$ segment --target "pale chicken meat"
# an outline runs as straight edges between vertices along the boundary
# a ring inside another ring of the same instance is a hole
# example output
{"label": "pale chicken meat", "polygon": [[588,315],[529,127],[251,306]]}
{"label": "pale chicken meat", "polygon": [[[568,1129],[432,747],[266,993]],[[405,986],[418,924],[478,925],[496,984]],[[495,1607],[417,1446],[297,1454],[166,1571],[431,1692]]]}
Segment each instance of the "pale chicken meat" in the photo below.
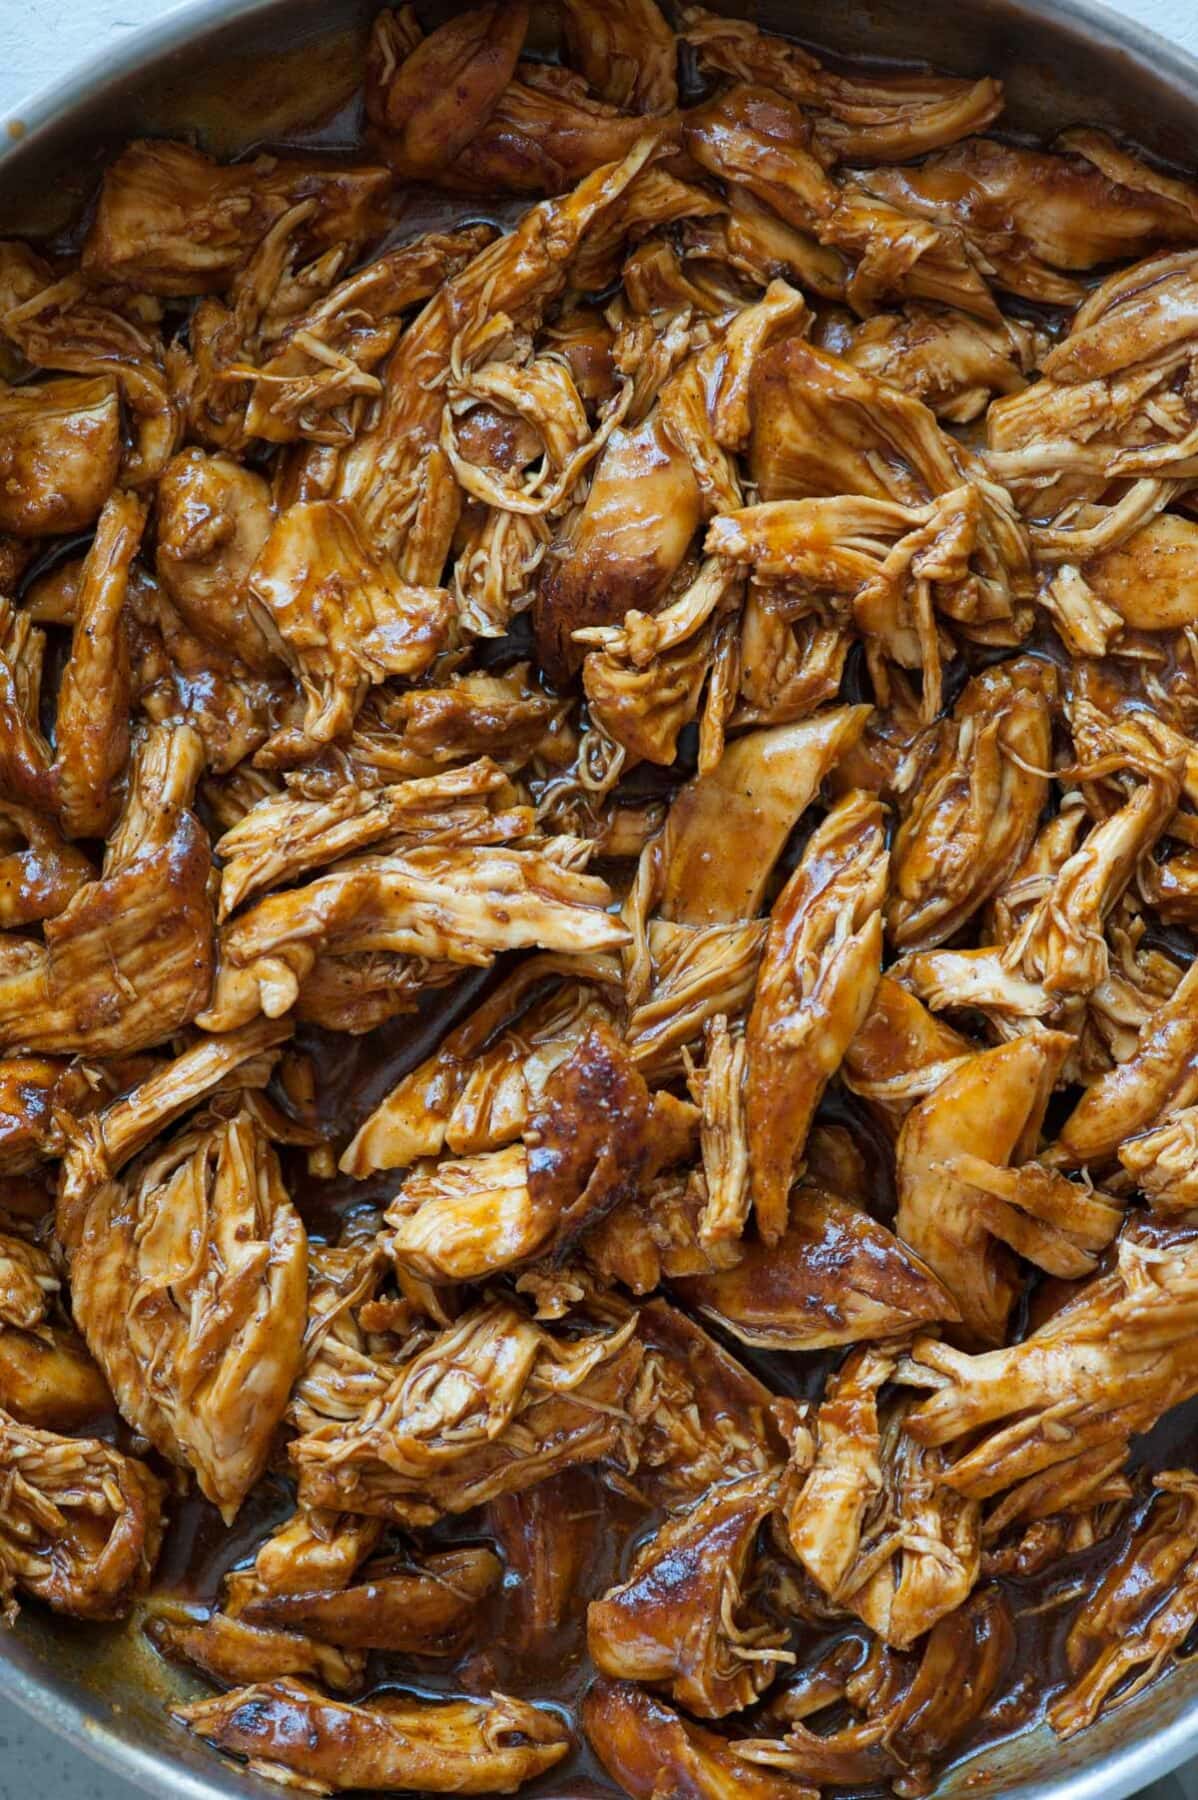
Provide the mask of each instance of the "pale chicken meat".
{"label": "pale chicken meat", "polygon": [[1085,125],[1040,142],[1014,129],[998,79],[812,51],[744,19],[648,0],[422,6],[386,7],[320,65],[244,73],[261,117],[250,145],[227,105],[196,139],[140,138],[79,167],[80,210],[42,243],[0,240],[0,1606],[123,1620],[194,1681],[178,1725],[268,1779],[314,1791],[511,1792],[525,1783],[659,1800],[788,1800],[931,1791],[1047,1701],[1046,1727],[1071,1737],[1184,1659],[1198,1613],[1193,1431],[1198,1335],[1198,182]]}
{"label": "pale chicken meat", "polygon": [[126,1182],[108,1182],[91,1198],[72,1257],[78,1320],[126,1418],[168,1458],[192,1470],[204,1495],[231,1521],[265,1465],[301,1360],[307,1277],[306,1234],[285,1190],[275,1152],[245,1113],[218,1127],[184,1132]]}

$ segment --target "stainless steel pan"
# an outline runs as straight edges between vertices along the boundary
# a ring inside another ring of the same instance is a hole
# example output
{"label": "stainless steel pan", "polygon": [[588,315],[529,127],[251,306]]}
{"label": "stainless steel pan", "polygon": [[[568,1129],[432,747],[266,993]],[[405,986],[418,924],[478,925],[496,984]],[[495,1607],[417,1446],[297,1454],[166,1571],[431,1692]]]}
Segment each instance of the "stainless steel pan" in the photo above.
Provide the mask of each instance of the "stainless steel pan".
{"label": "stainless steel pan", "polygon": [[[193,134],[224,155],[250,142],[279,135],[350,93],[375,0],[192,0],[75,71],[0,131],[0,234],[55,228],[69,219],[92,186],[103,151],[140,132]],[[1107,125],[1180,165],[1198,166],[1198,61],[1090,0],[804,0],[749,0],[754,19],[765,26],[854,55],[923,59],[962,74],[996,73],[1007,83],[1006,127],[1048,133],[1074,123]],[[134,1631],[75,1626],[29,1607],[14,1634],[0,1634],[0,1688],[45,1723],[152,1794],[190,1800],[253,1794],[278,1800],[279,1788],[242,1775],[167,1720],[162,1702],[189,1684],[159,1661]],[[938,1800],[1120,1800],[1198,1753],[1198,1663],[1191,1662],[1063,1747],[1043,1727],[956,1768],[938,1789]],[[71,33],[69,7],[59,17],[63,34]],[[449,10],[421,2],[422,16]]]}

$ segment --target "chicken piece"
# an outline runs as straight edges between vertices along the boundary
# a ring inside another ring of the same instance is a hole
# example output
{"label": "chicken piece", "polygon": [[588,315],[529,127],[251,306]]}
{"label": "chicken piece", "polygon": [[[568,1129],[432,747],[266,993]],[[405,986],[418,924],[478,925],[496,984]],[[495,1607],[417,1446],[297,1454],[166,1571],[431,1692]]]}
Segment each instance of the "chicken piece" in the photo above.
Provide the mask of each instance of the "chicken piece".
{"label": "chicken piece", "polygon": [[324,1697],[316,1688],[297,1680],[281,1679],[238,1689],[212,1699],[172,1708],[172,1716],[218,1748],[246,1758],[251,1772],[291,1787],[302,1786],[324,1792],[357,1789],[488,1794],[508,1793],[559,1763],[571,1747],[568,1733],[557,1713],[498,1695],[488,1702],[461,1700],[435,1702],[386,1693],[358,1706]]}
{"label": "chicken piece", "polygon": [[992,1236],[970,1185],[948,1173],[953,1157],[970,1154],[998,1167],[1026,1161],[1035,1150],[1046,1106],[1073,1039],[1062,1033],[1041,1031],[969,1057],[906,1116],[897,1144],[898,1234],[939,1276],[959,1308],[967,1334],[985,1343],[1001,1342],[1018,1288],[1017,1270],[1009,1250]]}
{"label": "chicken piece", "polygon": [[[1195,428],[1189,401],[1176,384],[1194,357],[1198,252],[1188,251],[1149,259],[1108,277],[1075,312],[1069,333],[1044,360],[1041,381],[992,405],[987,418],[988,466],[1025,509],[1048,523],[1036,533],[1040,557],[1063,565],[1083,560],[1149,519],[1168,495],[1158,483],[1186,470]],[[1100,502],[1115,480],[1133,483],[1097,523],[1062,521],[1061,512],[1071,503]]]}
{"label": "chicken piece", "polygon": [[498,1542],[505,1570],[505,1628],[520,1654],[522,1666],[555,1663],[562,1651],[562,1633],[573,1634],[595,1589],[607,1537],[605,1496],[595,1472],[575,1466],[523,1492],[499,1496],[487,1509],[487,1532]]}
{"label": "chicken piece", "polygon": [[574,632],[575,641],[599,646],[585,657],[583,683],[591,718],[634,758],[668,767],[676,758],[679,731],[695,717],[711,665],[721,619],[733,626],[742,583],[735,569],[710,558],[684,593],[652,617],[634,611],[626,614],[623,627],[590,627]]}
{"label": "chicken piece", "polygon": [[755,988],[758,967],[767,932],[765,921],[727,925],[689,926],[654,918],[648,925],[645,943],[647,962],[645,988],[629,1015],[625,1038],[634,1061],[650,1081],[667,1081],[683,1074],[687,1049],[701,1044],[705,1030],[719,1015],[731,1022],[747,1014]]}
{"label": "chicken piece", "polygon": [[552,1236],[557,1216],[553,1207],[533,1196],[528,1157],[523,1145],[513,1144],[459,1160],[446,1159],[411,1171],[384,1215],[393,1230],[385,1244],[398,1267],[433,1282],[477,1281],[537,1255]]}
{"label": "chicken piece", "polygon": [[109,1182],[91,1199],[71,1265],[76,1317],[125,1417],[168,1459],[193,1470],[202,1491],[229,1524],[266,1465],[274,1433],[301,1365],[307,1271],[307,1235],[287,1196],[274,1150],[244,1112],[227,1123],[186,1131],[146,1164],[128,1184]]}
{"label": "chicken piece", "polygon": [[740,1756],[738,1743],[691,1721],[632,1682],[597,1681],[589,1687],[581,1704],[581,1719],[589,1744],[610,1776],[632,1800],[656,1800],[663,1792],[686,1796],[686,1800],[818,1800],[819,1789],[781,1773],[757,1767]]}
{"label": "chicken piece", "polygon": [[521,60],[515,78],[505,87],[490,118],[438,180],[439,185],[470,193],[559,194],[597,169],[624,156],[653,128],[661,138],[673,134],[674,120],[660,121],[631,116],[593,97],[583,79],[561,66]]}
{"label": "chicken piece", "polygon": [[798,1169],[810,1124],[824,1090],[868,1012],[881,968],[882,918],[888,872],[884,808],[870,796],[856,792],[839,801],[810,838],[799,865],[774,904],[746,1034],[745,1108],[752,1198],[757,1227],[766,1245],[775,1245],[788,1226],[790,1188]]}
{"label": "chicken piece", "polygon": [[930,1095],[975,1050],[971,1042],[934,1015],[912,994],[888,974],[881,975],[871,1005],[841,1064],[841,1078],[851,1091],[870,1101],[897,1129],[912,1105]]}
{"label": "chicken piece", "polygon": [[[1160,177],[1146,165],[1127,156],[1120,179],[1112,180],[1084,152],[1061,155],[986,138],[972,138],[930,158],[918,168],[876,169],[863,178],[868,189],[917,217],[957,228],[991,268],[996,284],[1012,293],[1051,305],[1071,306],[1084,295],[1082,284],[1059,271],[1081,271],[1142,254],[1161,242],[1192,242],[1198,225],[1193,202],[1184,206],[1159,191]],[[1066,133],[1066,151],[1074,149]]]}
{"label": "chicken piece", "polygon": [[501,1564],[492,1552],[482,1548],[460,1548],[434,1553],[416,1564],[397,1559],[367,1565],[358,1582],[344,1588],[263,1595],[249,1600],[238,1616],[253,1625],[300,1635],[349,1650],[376,1650],[423,1655],[447,1655],[458,1651],[484,1599],[500,1580]]}
{"label": "chicken piece", "polygon": [[887,927],[898,950],[922,951],[949,940],[1010,877],[1029,851],[1048,795],[1056,679],[1052,666],[1021,656],[982,672],[967,684],[953,712],[953,726],[912,795],[893,846],[893,890],[887,910]]}
{"label": "chicken piece", "polygon": [[1117,760],[1145,775],[1120,808],[1096,825],[1063,865],[1049,891],[1037,902],[1002,955],[1005,965],[1029,980],[1041,983],[1048,994],[1088,994],[1106,978],[1109,968],[1109,951],[1102,927],[1128,884],[1140,860],[1152,849],[1177,805],[1181,771],[1133,745],[1126,752],[1119,743],[1113,750]]}
{"label": "chicken piece", "polygon": [[[161,1542],[165,1489],[145,1464],[93,1439],[69,1438],[21,1424],[0,1412],[0,1471],[3,1503],[0,1507],[0,1595],[14,1586],[56,1610],[81,1619],[122,1618],[150,1580]],[[15,1610],[10,1601],[3,1613],[11,1623]]]}
{"label": "chicken piece", "polygon": [[1193,963],[1173,993],[1153,1014],[1142,1029],[1137,1047],[1131,1056],[1089,1085],[1065,1123],[1046,1160],[1066,1168],[1106,1162],[1117,1153],[1121,1144],[1198,1099],[1198,1074],[1193,1063],[1198,1046],[1198,1024],[1192,998],[1198,990],[1198,966]]}
{"label": "chicken piece", "polygon": [[0,1323],[0,1408],[18,1422],[54,1432],[74,1433],[107,1424],[116,1408],[106,1382],[76,1331],[48,1322],[26,1330]]}
{"label": "chicken piece", "polygon": [[325,799],[309,799],[290,793],[266,796],[250,807],[214,846],[222,862],[219,915],[223,920],[255,892],[293,882],[298,877],[387,839],[394,842],[493,843],[532,835],[535,823],[531,808],[519,806],[497,810],[513,791],[504,773],[487,757],[459,768],[381,788],[363,789],[348,782]]}
{"label": "chicken piece", "polygon": [[891,1232],[848,1201],[805,1184],[795,1190],[789,1226],[775,1243],[747,1242],[735,1267],[671,1279],[671,1290],[684,1305],[711,1319],[734,1338],[755,1348],[807,1351],[891,1336],[938,1319],[955,1320],[958,1310],[934,1273]]}
{"label": "chicken piece", "polygon": [[0,596],[0,781],[3,791],[35,810],[52,812],[55,802],[54,782],[51,770],[51,750],[40,728],[41,681],[46,641],[45,632],[32,624],[28,615]]}
{"label": "chicken piece", "polygon": [[1157,1127],[1125,1140],[1118,1149],[1119,1160],[1148,1200],[1153,1212],[1167,1217],[1176,1214],[1187,1214],[1198,1206],[1198,1107],[1188,1106],[1169,1114]]}
{"label": "chicken piece", "polygon": [[72,1120],[66,1131],[58,1187],[55,1233],[67,1251],[74,1249],[88,1202],[97,1189],[115,1176],[160,1133],[203,1099],[231,1086],[244,1090],[265,1084],[276,1061],[275,1051],[290,1035],[290,1021],[256,1020],[246,1027],[219,1038],[202,1037],[172,1061],[156,1069],[99,1110]]}
{"label": "chicken piece", "polygon": [[1193,1344],[1195,1247],[1191,1230],[1139,1219],[1123,1228],[1113,1270],[1094,1276],[1022,1343],[970,1356],[923,1338],[916,1341],[909,1377],[937,1388],[908,1415],[906,1429],[923,1445],[959,1449],[940,1480],[966,1497],[988,1498],[1101,1449],[1114,1454],[1196,1390],[1198,1370]]}
{"label": "chicken piece", "polygon": [[0,388],[0,426],[4,447],[0,460],[0,529],[22,539],[82,530],[93,524],[115,483],[120,459],[120,406],[116,386],[110,378],[61,378],[33,385]]}
{"label": "chicken piece", "polygon": [[82,269],[89,282],[124,284],[142,292],[166,296],[189,296],[223,291],[271,225],[300,200],[315,202],[305,229],[306,242],[314,252],[340,243],[361,244],[381,223],[380,206],[390,184],[387,170],[265,155],[227,167],[183,143],[145,139],[132,142],[105,171],[99,199],[83,248]]}
{"label": "chicken piece", "polygon": [[882,1678],[872,1677],[869,1664],[846,1685],[866,1717],[829,1734],[817,1734],[798,1720],[783,1739],[740,1740],[739,1754],[756,1770],[829,1785],[876,1786],[890,1778],[897,1794],[927,1790],[940,1759],[965,1737],[970,1727],[987,1718],[991,1702],[1010,1673],[1016,1647],[1015,1624],[999,1588],[987,1585],[933,1626],[915,1670],[896,1669],[894,1656],[876,1658]]}
{"label": "chicken piece", "polygon": [[53,822],[32,809],[0,800],[0,929],[25,926],[60,914],[80,887],[94,878],[95,870],[84,852],[66,842]]}
{"label": "chicken piece", "polygon": [[750,586],[740,621],[740,701],[732,722],[737,725],[779,725],[808,717],[839,694],[852,636],[839,625],[823,625],[815,615],[799,621],[786,620],[770,602],[767,592]]}
{"label": "chicken piece", "polygon": [[573,193],[531,209],[511,234],[499,239],[441,287],[399,341],[384,374],[384,390],[376,421],[362,432],[342,456],[336,478],[336,495],[355,504],[372,548],[395,555],[402,580],[425,586],[440,580],[461,503],[440,443],[445,387],[456,342],[502,312],[517,326],[535,326],[566,283],[570,260],[587,229],[599,221],[656,151],[653,135],[647,132],[625,158],[588,176]]}
{"label": "chicken piece", "polygon": [[1066,1638],[1066,1657],[1072,1679],[1068,1691],[1053,1703],[1048,1715],[1055,1731],[1067,1739],[1092,1722],[1106,1704],[1117,1705],[1135,1696],[1180,1649],[1198,1617],[1198,1572],[1193,1565],[1198,1549],[1198,1486],[1189,1470],[1168,1470],[1154,1477],[1155,1494],[1141,1523],[1128,1537],[1094,1593],[1086,1599]]}
{"label": "chicken piece", "polygon": [[880,1402],[878,1393],[895,1370],[894,1353],[882,1347],[856,1349],[829,1382],[812,1427],[803,1421],[795,1425],[785,1515],[791,1549],[828,1599],[856,1613],[889,1644],[904,1649],[966,1599],[978,1577],[981,1548],[981,1506],[937,1485],[948,1458],[913,1443],[902,1427],[909,1402]]}
{"label": "chicken piece", "polygon": [[601,1676],[664,1686],[674,1701],[703,1718],[719,1718],[750,1705],[790,1657],[784,1647],[787,1637],[754,1608],[751,1589],[752,1560],[758,1528],[776,1504],[776,1476],[768,1473],[716,1485],[689,1510],[668,1520],[637,1552],[627,1579],[588,1607],[588,1650]]}
{"label": "chicken piece", "polygon": [[660,851],[662,872],[661,912],[666,919],[682,924],[710,925],[750,918],[758,911],[769,875],[787,837],[834,763],[859,737],[871,710],[866,705],[831,709],[797,723],[747,734],[730,745],[713,772],[695,778],[679,791],[672,803]]}
{"label": "chicken piece", "polygon": [[1002,85],[988,76],[976,81],[925,73],[872,75],[835,73],[822,66],[816,57],[786,39],[763,31],[746,21],[719,16],[696,4],[683,8],[684,40],[697,51],[700,65],[742,81],[757,81],[800,103],[813,117],[813,132],[818,151],[825,160],[864,161],[873,158],[904,163],[982,129],[996,117],[1002,106]]}
{"label": "chicken piece", "polygon": [[270,1681],[284,1677],[308,1677],[335,1691],[352,1692],[363,1684],[365,1656],[346,1652],[297,1633],[255,1626],[216,1610],[201,1617],[181,1606],[156,1607],[145,1628],[156,1650],[172,1660],[191,1664],[212,1682],[233,1688],[243,1683]]}
{"label": "chicken piece", "polygon": [[50,1257],[34,1245],[5,1233],[0,1233],[0,1324],[31,1330],[46,1318],[51,1299],[59,1290],[60,1284]]}
{"label": "chicken piece", "polygon": [[946,1157],[941,1167],[946,1175],[972,1188],[975,1213],[992,1234],[1049,1274],[1069,1281],[1093,1273],[1100,1255],[1114,1239],[1123,1221],[1123,1206],[1086,1185],[1076,1184],[1036,1160],[1011,1168],[998,1166],[969,1152]]}
{"label": "chicken piece", "polygon": [[236,393],[245,392],[244,436],[281,444],[302,442],[338,446],[351,441],[370,401],[382,390],[374,371],[393,349],[403,327],[403,313],[415,303],[429,298],[496,237],[493,227],[479,223],[444,233],[427,233],[388,252],[346,277],[276,333],[262,328],[253,363],[243,359],[227,370],[225,384],[236,383]]}
{"label": "chicken piece", "polygon": [[562,10],[566,55],[596,93],[622,111],[643,114],[667,114],[677,105],[676,51],[674,36],[654,0],[619,0],[617,5],[597,8],[591,0],[567,0]]}
{"label": "chicken piece", "polygon": [[698,1179],[697,1172],[676,1168],[644,1182],[637,1196],[620,1204],[588,1230],[579,1248],[586,1266],[608,1287],[618,1283],[639,1297],[651,1293],[666,1281],[735,1266],[743,1254],[740,1242],[730,1238],[705,1243],[700,1232],[708,1197],[705,1179]]}
{"label": "chicken piece", "polygon": [[632,1407],[641,1431],[633,1485],[650,1506],[676,1509],[700,1498],[714,1483],[782,1468],[786,1445],[772,1417],[770,1392],[695,1322],[658,1298],[641,1307],[636,1322],[637,1335],[646,1350]]}
{"label": "chicken piece", "polygon": [[[242,1576],[237,1571],[227,1579],[226,1606],[239,1612],[246,1599],[342,1590],[349,1584],[359,1565],[370,1556],[383,1532],[383,1521],[347,1514],[300,1510],[279,1526],[261,1545],[245,1581],[246,1593],[241,1595]],[[234,1606],[234,1582],[239,1585]]]}
{"label": "chicken piece", "polygon": [[1043,349],[1035,331],[1007,317],[997,324],[960,312],[913,303],[894,313],[879,313],[858,325],[842,352],[845,360],[862,371],[888,383],[927,405],[939,419],[956,424],[969,423],[983,414],[993,397],[1022,390]]}
{"label": "chicken piece", "polygon": [[715,1013],[705,1027],[705,1057],[701,1068],[687,1063],[688,1086],[693,1100],[701,1108],[700,1145],[706,1196],[699,1228],[699,1238],[707,1251],[741,1238],[751,1206],[749,1151],[744,1092],[747,1051],[743,1034],[731,1034],[726,1013]]}
{"label": "chicken piece", "polygon": [[133,758],[122,814],[108,841],[102,878],[81,887],[62,912],[45,923],[42,943],[12,937],[0,942],[0,1046],[56,1054],[122,1055],[159,1043],[187,1024],[207,1001],[212,975],[214,926],[207,892],[210,860],[207,836],[188,807],[203,763],[201,741],[192,730],[151,727]]}
{"label": "chicken piece", "polygon": [[[468,673],[451,679],[445,686],[411,690],[396,697],[386,724],[402,727],[404,745],[433,768],[485,754],[511,773],[538,756],[554,762],[554,739],[560,734],[565,708],[562,701],[544,692],[531,677],[528,662],[515,664],[503,674]],[[397,774],[430,772],[430,767],[396,770]]]}
{"label": "chicken piece", "polygon": [[357,1417],[318,1425],[289,1446],[303,1506],[342,1507],[416,1525],[432,1523],[443,1514],[461,1512],[500,1493],[518,1491],[573,1463],[599,1460],[617,1451],[632,1428],[625,1409],[641,1363],[641,1346],[632,1336],[634,1319],[612,1331],[595,1330],[571,1339],[556,1339],[506,1301],[476,1307],[392,1369],[384,1392]]}
{"label": "chicken piece", "polygon": [[116,379],[131,429],[121,463],[121,484],[138,490],[157,479],[176,448],[182,432],[181,408],[171,390],[161,336],[148,324],[140,323],[115,301],[111,305],[76,273],[55,282],[0,318],[0,331],[34,367],[80,376]]}
{"label": "chicken piece", "polygon": [[[592,1025],[610,1014],[591,983],[610,986],[619,982],[618,964],[611,958],[534,956],[525,960],[424,1062],[404,1077],[361,1126],[341,1158],[342,1171],[360,1177],[379,1169],[408,1167],[420,1157],[435,1156],[445,1148],[457,1154],[494,1150],[522,1135],[527,1120],[550,1075],[573,1051]],[[542,1000],[535,999],[538,984],[564,976]]]}
{"label": "chicken piece", "polygon": [[265,897],[221,929],[219,974],[210,1009],[197,1020],[204,1029],[228,1031],[263,1012],[276,1018],[289,1009],[319,953],[377,950],[485,967],[498,951],[539,946],[552,950],[590,952],[617,948],[628,938],[624,927],[605,910],[610,897],[606,884],[540,851],[489,847],[459,850],[428,847],[388,856],[365,856],[300,888]]}
{"label": "chicken piece", "polygon": [[1184,629],[1198,622],[1194,583],[1198,575],[1198,524],[1173,513],[1163,513],[1137,528],[1126,538],[1084,559],[1079,566],[1082,579],[1104,607],[1109,607],[1131,630],[1151,632]]}
{"label": "chicken piece", "polygon": [[121,803],[115,784],[125,765],[129,747],[130,666],[125,609],[131,564],[138,551],[147,513],[143,503],[118,489],[107,501],[83,566],[70,656],[64,669],[57,702],[56,756],[53,772],[61,821],[69,836],[104,837],[116,819]]}
{"label": "chicken piece", "polygon": [[192,447],[176,456],[164,471],[157,488],[157,577],[188,627],[199,636],[234,655],[253,671],[270,674],[280,666],[275,648],[251,611],[245,583],[271,532],[272,514],[268,485],[263,478],[225,455],[211,455]]}
{"label": "chicken piece", "polygon": [[385,134],[386,157],[398,178],[428,181],[448,166],[487,123],[514,74],[529,22],[528,5],[519,0],[511,5],[490,4],[459,14],[423,38],[409,5],[398,13],[383,11],[375,20],[367,72],[367,105],[371,120]]}
{"label": "chicken piece", "polygon": [[811,126],[797,106],[774,91],[762,86],[739,84],[684,115],[683,147],[701,168],[731,185],[741,186],[790,225],[800,230],[814,230],[833,209],[836,191],[813,147]]}
{"label": "chicken piece", "polygon": [[307,705],[299,744],[320,745],[346,732],[371,685],[391,675],[415,676],[423,671],[447,642],[451,600],[443,589],[413,587],[401,580],[390,561],[377,558],[367,548],[352,509],[345,502],[319,501],[291,506],[277,521],[245,581],[270,640],[298,675]]}

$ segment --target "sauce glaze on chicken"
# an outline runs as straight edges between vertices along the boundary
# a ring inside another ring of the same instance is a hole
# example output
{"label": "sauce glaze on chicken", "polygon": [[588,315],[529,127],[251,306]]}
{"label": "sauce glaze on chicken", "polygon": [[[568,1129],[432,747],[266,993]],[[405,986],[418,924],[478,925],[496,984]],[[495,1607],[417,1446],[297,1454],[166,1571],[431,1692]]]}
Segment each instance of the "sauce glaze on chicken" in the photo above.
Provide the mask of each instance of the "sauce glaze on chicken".
{"label": "sauce glaze on chicken", "polygon": [[[1001,136],[1001,85],[921,73],[856,74],[702,7],[564,0],[543,17],[514,0],[426,29],[410,7],[377,16],[365,65],[362,141],[220,162],[184,142],[135,141],[112,161],[74,246],[0,243],[0,1600],[129,1625],[214,1687],[174,1716],[256,1770],[304,1788],[506,1793],[540,1776],[638,1800],[817,1800],[822,1791],[926,1793],[946,1761],[1027,1724],[1040,1701],[1067,1738],[1168,1666],[1198,1624],[1198,1476],[1182,1409],[1198,1387],[1198,189],[1095,130],[1034,148]],[[187,1542],[206,1543],[205,1575],[177,1578]]]}

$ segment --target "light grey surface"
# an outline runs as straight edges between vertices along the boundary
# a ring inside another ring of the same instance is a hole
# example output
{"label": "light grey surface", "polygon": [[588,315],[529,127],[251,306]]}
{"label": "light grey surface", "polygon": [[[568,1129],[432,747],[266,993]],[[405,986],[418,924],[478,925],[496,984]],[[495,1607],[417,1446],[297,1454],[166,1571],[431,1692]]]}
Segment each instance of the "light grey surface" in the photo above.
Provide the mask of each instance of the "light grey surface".
{"label": "light grey surface", "polygon": [[[160,0],[0,0],[0,119],[20,119],[22,101],[68,71],[73,62],[85,62],[129,32],[174,10]],[[133,1800],[135,1789],[30,1720],[0,1694],[0,1800]],[[1198,54],[1198,0],[1107,0],[1107,4],[1156,30],[1162,36]],[[1198,1800],[1198,1761],[1147,1789],[1141,1800]]]}

